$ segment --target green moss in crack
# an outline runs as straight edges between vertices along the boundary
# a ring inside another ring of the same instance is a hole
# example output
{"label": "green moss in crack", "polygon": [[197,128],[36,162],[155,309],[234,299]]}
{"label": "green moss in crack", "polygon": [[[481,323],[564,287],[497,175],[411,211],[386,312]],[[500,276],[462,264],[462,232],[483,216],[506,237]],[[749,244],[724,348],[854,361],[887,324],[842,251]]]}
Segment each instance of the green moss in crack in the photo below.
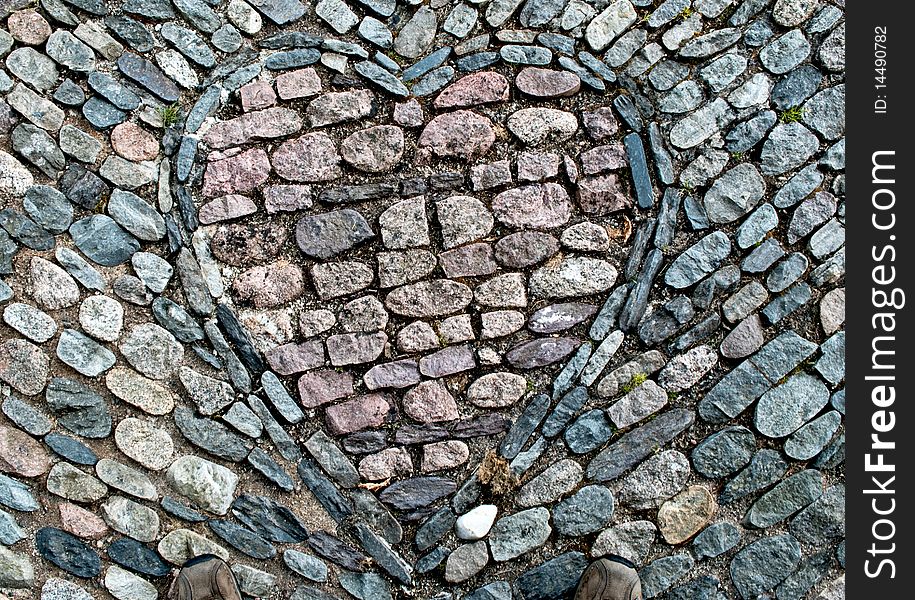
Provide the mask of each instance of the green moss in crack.
{"label": "green moss in crack", "polygon": [[622,393],[628,394],[647,380],[647,373],[641,372],[633,375],[629,382],[628,382],[621,387]]}
{"label": "green moss in crack", "polygon": [[180,114],[180,106],[177,102],[170,105],[162,107],[157,109],[157,112],[165,128],[171,127],[173,125],[178,122]]}
{"label": "green moss in crack", "polygon": [[799,106],[791,107],[781,112],[779,116],[779,121],[783,123],[792,123],[800,121],[804,117],[804,112],[803,108]]}

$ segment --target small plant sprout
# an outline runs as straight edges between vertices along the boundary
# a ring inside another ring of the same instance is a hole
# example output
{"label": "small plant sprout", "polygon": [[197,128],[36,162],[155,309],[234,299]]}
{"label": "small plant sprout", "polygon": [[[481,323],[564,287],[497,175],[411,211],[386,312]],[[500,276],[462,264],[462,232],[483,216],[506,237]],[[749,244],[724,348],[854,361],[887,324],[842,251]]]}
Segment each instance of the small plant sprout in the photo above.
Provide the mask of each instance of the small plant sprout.
{"label": "small plant sprout", "polygon": [[779,118],[780,122],[785,123],[791,123],[800,121],[803,118],[804,114],[803,108],[799,106],[795,106],[787,109],[780,114]]}
{"label": "small plant sprout", "polygon": [[165,128],[169,127],[173,125],[178,121],[180,110],[179,104],[177,102],[170,105],[156,109]]}

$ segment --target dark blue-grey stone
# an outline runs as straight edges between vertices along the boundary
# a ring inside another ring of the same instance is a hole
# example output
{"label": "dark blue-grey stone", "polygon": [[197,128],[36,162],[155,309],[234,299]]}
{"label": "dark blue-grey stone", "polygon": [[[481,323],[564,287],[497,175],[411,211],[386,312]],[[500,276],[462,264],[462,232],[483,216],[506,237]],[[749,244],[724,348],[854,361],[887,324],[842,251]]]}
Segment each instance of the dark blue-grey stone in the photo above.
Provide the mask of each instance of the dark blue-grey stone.
{"label": "dark blue-grey stone", "polygon": [[591,460],[587,468],[587,475],[589,479],[600,481],[612,481],[642,461],[657,449],[662,447],[692,425],[695,419],[695,414],[688,410],[678,408],[664,412],[652,420],[625,434]]}
{"label": "dark blue-grey stone", "polygon": [[300,461],[297,470],[299,476],[311,492],[315,495],[319,502],[336,521],[341,522],[353,514],[353,508],[352,504],[323,473],[317,465],[311,460],[306,458]]}
{"label": "dark blue-grey stone", "polygon": [[607,337],[610,331],[615,325],[619,314],[622,308],[628,292],[628,286],[624,284],[616,287],[606,300],[595,318],[589,331],[589,336],[592,340],[599,341]]}
{"label": "dark blue-grey stone", "polygon": [[463,600],[512,600],[512,592],[511,585],[505,581],[496,581],[481,587],[475,590],[463,598]]}
{"label": "dark blue-grey stone", "polygon": [[845,484],[838,484],[829,488],[812,503],[799,513],[791,522],[789,526],[791,533],[804,543],[815,545],[821,545],[844,536],[845,530]]}
{"label": "dark blue-grey stone", "polygon": [[258,447],[254,447],[251,451],[246,460],[252,467],[277,486],[284,491],[291,492],[296,488],[292,478],[279,463],[278,463],[263,450]]}
{"label": "dark blue-grey stone", "polygon": [[69,106],[80,106],[85,100],[85,94],[81,87],[75,83],[70,79],[65,79],[57,88],[53,95],[54,100],[62,104]]}
{"label": "dark blue-grey stone", "polygon": [[639,571],[639,576],[641,580],[643,595],[647,598],[653,598],[661,594],[686,575],[694,567],[695,561],[687,552],[657,559]]}
{"label": "dark blue-grey stone", "polygon": [[275,547],[258,535],[246,528],[226,520],[209,520],[207,523],[209,527],[217,536],[242,553],[259,560],[268,560],[276,555]]}
{"label": "dark blue-grey stone", "polygon": [[576,43],[575,39],[565,35],[551,32],[544,32],[537,35],[537,40],[540,44],[557,52],[568,55],[573,55]]}
{"label": "dark blue-grey stone", "polygon": [[106,17],[105,24],[114,34],[118,38],[127,44],[137,52],[144,53],[151,51],[154,46],[154,39],[149,31],[143,24],[136,20],[125,15],[119,15]]}
{"label": "dark blue-grey stone", "polygon": [[66,166],[66,158],[54,139],[44,130],[29,123],[21,123],[13,129],[10,139],[14,151],[22,156],[43,173],[52,179],[58,177],[61,170]]}
{"label": "dark blue-grey stone", "polygon": [[11,545],[27,537],[27,535],[20,527],[14,516],[4,511],[0,510],[0,544],[7,546]]}
{"label": "dark blue-grey stone", "polygon": [[825,576],[831,566],[832,559],[830,551],[823,551],[810,556],[803,561],[797,569],[776,588],[776,595],[779,600],[800,600],[806,596],[809,590]]}
{"label": "dark blue-grey stone", "polygon": [[316,48],[321,46],[324,38],[302,31],[282,31],[258,41],[258,47],[274,50],[288,48]]}
{"label": "dark blue-grey stone", "polygon": [[248,396],[248,402],[249,406],[262,422],[265,430],[282,457],[293,463],[301,457],[301,451],[298,445],[282,425],[275,419],[270,411],[261,399],[255,396]]}
{"label": "dark blue-grey stone", "polygon": [[778,224],[778,216],[771,204],[765,203],[756,209],[740,226],[737,231],[736,240],[739,247],[745,249],[761,241],[768,232],[775,228]]}
{"label": "dark blue-grey stone", "polygon": [[793,70],[775,84],[772,90],[770,98],[774,106],[780,111],[799,106],[816,92],[823,78],[822,73],[815,67],[808,64],[799,67]]}
{"label": "dark blue-grey stone", "polygon": [[750,359],[769,380],[774,383],[779,381],[817,350],[817,345],[802,337],[792,330],[784,332],[769,342],[754,355]]}
{"label": "dark blue-grey stone", "polygon": [[625,276],[626,280],[632,280],[636,275],[651,241],[656,223],[656,219],[652,218],[647,220],[638,228],[633,236],[629,252],[629,256],[625,268]]}
{"label": "dark blue-grey stone", "polygon": [[197,139],[190,136],[183,136],[180,144],[176,161],[176,174],[178,181],[183,183],[187,181],[191,173],[197,153]]}
{"label": "dark blue-grey stone", "polygon": [[192,523],[207,521],[207,517],[195,510],[177,501],[170,497],[164,496],[160,504],[165,512],[177,518]]}
{"label": "dark blue-grey stone", "polygon": [[261,373],[264,369],[263,360],[253,345],[250,336],[230,308],[224,304],[218,304],[216,308],[216,317],[222,330],[238,351],[240,359],[249,370],[255,373]]}
{"label": "dark blue-grey stone", "polygon": [[766,280],[766,285],[769,290],[774,293],[781,292],[800,278],[807,269],[809,265],[809,261],[803,254],[795,252],[790,255],[778,263],[769,274]]}
{"label": "dark blue-grey stone", "polygon": [[11,395],[4,400],[2,404],[2,412],[17,426],[33,436],[39,437],[44,435],[51,430],[53,423],[41,412],[36,409],[30,404],[19,398],[17,396]]}
{"label": "dark blue-grey stone", "polygon": [[637,133],[641,131],[644,126],[641,115],[629,95],[623,94],[619,94],[613,101],[613,105],[630,129]]}
{"label": "dark blue-grey stone", "polygon": [[203,39],[194,32],[173,22],[168,22],[161,27],[160,33],[164,39],[172,44],[182,55],[203,68],[212,68],[216,63],[215,55]]}
{"label": "dark blue-grey stone", "polygon": [[305,14],[305,6],[297,0],[252,0],[249,3],[276,25],[282,25],[297,20]]}
{"label": "dark blue-grey stone", "polygon": [[248,440],[234,433],[220,423],[205,417],[197,418],[189,408],[181,406],[177,408],[173,413],[175,424],[183,436],[192,444],[216,456],[232,462],[240,462],[246,458],[253,444]]}
{"label": "dark blue-grey stone", "polygon": [[443,65],[450,55],[452,51],[452,47],[446,46],[431,53],[409,67],[405,68],[402,73],[402,82],[408,82],[418,78]]}
{"label": "dark blue-grey stone", "polygon": [[[260,74],[262,70],[262,66],[259,62],[254,64],[246,65],[236,69],[229,74],[221,83],[222,88],[230,92],[234,92],[244,85],[250,82]],[[205,84],[211,84],[210,79]],[[237,56],[243,53],[239,53]]]}
{"label": "dark blue-grey stone", "polygon": [[689,298],[682,296],[676,296],[642,320],[638,328],[638,336],[646,345],[655,345],[667,339],[682,329],[695,315],[695,310]]}
{"label": "dark blue-grey stone", "polygon": [[243,524],[266,540],[278,543],[297,543],[305,541],[309,537],[309,533],[299,517],[287,507],[267,497],[246,494],[242,494],[232,502],[231,513]]}
{"label": "dark blue-grey stone", "polygon": [[801,559],[801,551],[797,540],[791,535],[783,534],[760,539],[743,548],[730,563],[729,569],[732,581],[741,597],[745,600],[756,598],[761,594],[774,588],[796,569]]}
{"label": "dark blue-grey stone", "polygon": [[176,337],[180,342],[190,343],[204,339],[204,333],[202,328],[184,308],[164,296],[159,296],[152,302],[152,311],[156,321]]}
{"label": "dark blue-grey stone", "polygon": [[68,4],[91,14],[98,16],[104,16],[108,14],[108,8],[106,2],[103,0],[63,0]]}
{"label": "dark blue-grey stone", "polygon": [[571,594],[589,562],[581,552],[567,552],[549,560],[521,574],[514,583],[515,597],[519,600],[561,600]]}
{"label": "dark blue-grey stone", "polygon": [[691,195],[687,195],[683,202],[684,206],[684,211],[688,219],[693,230],[698,230],[707,229],[710,225],[705,209],[704,204],[696,198]]}
{"label": "dark blue-grey stone", "polygon": [[716,423],[724,422],[738,415],[770,388],[773,383],[748,360],[745,360],[721,379],[700,401],[698,406],[701,417],[706,421]]}
{"label": "dark blue-grey stone", "polygon": [[98,554],[87,545],[72,535],[60,529],[48,527],[37,530],[35,537],[35,542],[37,550],[42,557],[70,574],[82,578],[93,578],[99,576],[101,569],[101,563]]}
{"label": "dark blue-grey stone", "polygon": [[417,573],[424,574],[436,569],[445,559],[450,554],[451,550],[443,546],[439,546],[418,559],[414,567]]}
{"label": "dark blue-grey stone", "polygon": [[675,260],[665,273],[665,283],[676,288],[684,288],[694,284],[717,267],[730,254],[731,246],[728,236],[718,230],[706,236],[688,249]]}
{"label": "dark blue-grey stone", "polygon": [[590,485],[582,488],[572,496],[564,500],[554,507],[552,516],[554,525],[559,533],[566,536],[580,536],[595,532],[608,524],[613,515],[615,506],[614,497],[611,491],[602,485]]}
{"label": "dark blue-grey stone", "polygon": [[778,451],[767,449],[762,449],[755,454],[749,465],[729,482],[719,496],[719,503],[724,504],[731,503],[772,485],[780,480],[786,472],[788,467]]}
{"label": "dark blue-grey stone", "polygon": [[207,4],[217,4],[216,2],[199,0],[172,0],[175,6],[183,16],[195,26],[198,30],[208,33],[212,33],[217,30],[221,24],[219,16]]}
{"label": "dark blue-grey stone", "polygon": [[47,434],[44,438],[45,444],[53,451],[60,456],[74,463],[82,465],[95,465],[98,461],[98,457],[91,449],[74,438],[54,432]]}
{"label": "dark blue-grey stone", "polygon": [[671,589],[666,595],[667,600],[726,600],[727,597],[721,589],[720,582],[717,577],[710,575],[703,575],[703,576]]}
{"label": "dark blue-grey stone", "polygon": [[[88,84],[95,92],[102,96],[118,109],[125,111],[132,111],[139,107],[141,99],[124,85],[107,74],[95,71],[91,73],[88,78]],[[84,113],[88,110],[84,107]]]}
{"label": "dark blue-grey stone", "polygon": [[425,477],[416,477],[395,482],[383,490],[379,495],[379,499],[383,502],[398,510],[409,511],[426,508],[442,498],[446,497],[455,491],[456,485],[454,481],[444,477],[429,476]]}
{"label": "dark blue-grey stone", "polygon": [[709,338],[717,332],[721,325],[721,319],[717,313],[713,312],[694,326],[685,332],[670,345],[672,351],[679,352],[687,349]]}
{"label": "dark blue-grey stone", "polygon": [[803,282],[795,285],[770,302],[761,312],[768,320],[772,324],[777,324],[796,310],[810,301],[812,294],[810,286]]}
{"label": "dark blue-grey stone", "polygon": [[155,20],[162,20],[174,18],[176,16],[170,2],[166,0],[126,0],[121,7],[124,11],[146,17]]}
{"label": "dark blue-grey stone", "polygon": [[746,272],[753,273],[760,273],[765,271],[773,264],[785,255],[780,243],[775,238],[769,238],[764,241],[751,252],[741,263],[741,269]]}
{"label": "dark blue-grey stone", "polygon": [[499,61],[499,53],[495,52],[480,52],[462,57],[456,61],[458,70],[464,72],[470,72],[479,70],[491,66]]}
{"label": "dark blue-grey stone", "polygon": [[311,536],[308,541],[309,546],[318,554],[324,558],[334,563],[343,567],[354,571],[361,572],[365,570],[368,557],[353,548],[336,537],[322,531],[318,531]]}
{"label": "dark blue-grey stone", "polygon": [[[8,275],[13,273],[12,257],[18,252],[19,247],[9,236],[5,230],[0,230],[0,274]],[[12,291],[7,292],[6,288],[3,288],[3,295],[9,299],[12,295]]]}
{"label": "dark blue-grey stone", "polygon": [[550,406],[550,397],[544,393],[533,397],[523,411],[515,421],[512,427],[503,439],[500,445],[499,452],[505,459],[510,460],[514,459],[530,438],[533,433],[543,420]]}
{"label": "dark blue-grey stone", "polygon": [[424,76],[413,86],[411,90],[413,95],[419,97],[430,95],[442,89],[454,78],[455,72],[454,68],[448,65],[435,69]]}
{"label": "dark blue-grey stone", "polygon": [[23,199],[23,208],[36,223],[47,231],[56,234],[66,231],[71,223],[73,214],[73,208],[63,193],[50,186],[42,185],[34,185],[27,190]]}
{"label": "dark blue-grey stone", "polygon": [[81,383],[70,379],[56,377],[51,379],[46,390],[46,400],[48,408],[54,413],[57,423],[72,432],[83,437],[92,438],[105,438],[111,433],[112,420],[106,403],[102,397],[94,391]]}
{"label": "dark blue-grey stone", "polygon": [[509,45],[501,46],[500,55],[505,62],[513,64],[532,65],[540,66],[547,65],[552,61],[552,51],[547,48],[535,46],[514,45]]}
{"label": "dark blue-grey stone", "polygon": [[109,558],[118,565],[135,572],[153,577],[163,577],[171,573],[171,568],[159,555],[156,551],[130,538],[120,538],[109,545],[106,551]]}
{"label": "dark blue-grey stone", "polygon": [[740,541],[742,536],[741,529],[737,526],[729,522],[719,522],[706,527],[703,531],[699,533],[693,541],[693,549],[697,559],[716,557],[735,547]]}
{"label": "dark blue-grey stone", "polygon": [[205,119],[213,113],[218,108],[220,99],[220,88],[214,85],[209,87],[198,99],[190,111],[189,111],[185,120],[185,130],[192,134],[197,132]]}
{"label": "dark blue-grey stone", "polygon": [[747,45],[751,47],[759,47],[766,43],[774,33],[768,23],[762,20],[756,20],[744,31],[744,40]]}
{"label": "dark blue-grey stone", "polygon": [[165,75],[161,70],[148,60],[133,53],[125,52],[117,61],[118,68],[122,73],[166,102],[176,102],[180,96],[180,91],[176,84]]}
{"label": "dark blue-grey stone", "polygon": [[607,83],[614,83],[617,79],[616,74],[602,61],[591,53],[586,51],[583,51],[578,54],[578,58],[584,66],[588,68]]}
{"label": "dark blue-grey stone", "polygon": [[542,429],[542,434],[547,438],[551,438],[557,436],[565,427],[572,418],[584,405],[588,399],[588,392],[586,387],[579,386],[574,388],[563,396],[544,423]]}
{"label": "dark blue-grey stone", "polygon": [[381,88],[391,94],[400,97],[405,97],[409,95],[409,91],[400,79],[384,68],[370,61],[362,61],[354,65],[355,71]]}
{"label": "dark blue-grey stone", "polygon": [[359,600],[391,600],[391,596],[389,586],[385,579],[375,573],[361,573],[343,572],[338,575],[338,580],[341,586],[351,595]]}
{"label": "dark blue-grey stone", "polygon": [[391,58],[379,51],[377,51],[372,57],[375,62],[392,73],[398,73],[401,69],[399,64]]}
{"label": "dark blue-grey stone", "polygon": [[840,433],[830,441],[826,447],[815,459],[811,465],[816,468],[826,470],[835,468],[841,465],[845,460],[845,437],[844,433]]}
{"label": "dark blue-grey stone", "polygon": [[664,185],[671,185],[675,179],[675,169],[672,157],[660,132],[657,122],[651,122],[647,127],[650,148],[651,148],[655,164],[656,172],[659,179]]}
{"label": "dark blue-grey stone", "polygon": [[845,334],[843,330],[835,334],[822,344],[820,349],[822,353],[820,359],[816,362],[815,368],[825,380],[834,385],[842,381],[845,377]]}
{"label": "dark blue-grey stone", "polygon": [[649,173],[644,146],[640,136],[636,133],[631,133],[624,137],[624,144],[639,207],[644,209],[651,208],[654,204],[654,194]]}
{"label": "dark blue-grey stone", "polygon": [[733,153],[738,152],[746,152],[762,141],[778,120],[775,112],[770,110],[764,110],[757,113],[748,119],[734,126],[725,137],[726,146],[727,150]]}
{"label": "dark blue-grey stone", "polygon": [[452,510],[446,506],[434,513],[420,525],[416,532],[413,542],[416,546],[417,552],[424,552],[436,544],[451,530],[457,518]]}
{"label": "dark blue-grey stone", "polygon": [[576,454],[583,454],[591,451],[603,445],[613,435],[613,428],[605,413],[599,409],[594,409],[582,415],[566,429],[564,438],[569,449]]}
{"label": "dark blue-grey stone", "polygon": [[845,414],[845,391],[844,386],[843,388],[835,392],[832,396],[830,400],[830,404],[838,411],[843,415]]}
{"label": "dark blue-grey stone", "polygon": [[362,521],[357,521],[353,528],[353,534],[359,542],[362,547],[374,560],[384,570],[392,577],[401,583],[407,585],[412,585],[412,567],[381,538]]}
{"label": "dark blue-grey stone", "polygon": [[681,196],[676,188],[670,187],[665,190],[657,219],[657,224],[655,232],[654,245],[658,248],[666,248],[673,240],[674,235],[676,231],[677,217],[679,212],[681,201]]}
{"label": "dark blue-grey stone", "polygon": [[31,492],[31,488],[26,484],[2,474],[0,474],[0,504],[13,510],[25,512],[33,512],[39,509],[39,505]]}
{"label": "dark blue-grey stone", "polygon": [[740,270],[733,265],[728,265],[719,269],[710,275],[696,286],[693,294],[691,300],[695,306],[701,309],[705,309],[709,307],[716,298],[725,294],[733,290],[740,281]]}
{"label": "dark blue-grey stone", "polygon": [[606,86],[602,80],[593,75],[591,71],[580,65],[573,59],[568,56],[559,56],[558,63],[560,67],[579,76],[581,82],[592,89],[602,92],[606,90]]}
{"label": "dark blue-grey stone", "polygon": [[25,246],[34,250],[42,251],[49,250],[54,247],[55,243],[53,236],[27,216],[11,208],[0,209],[0,225],[11,237]]}
{"label": "dark blue-grey stone", "polygon": [[686,58],[704,58],[714,55],[735,44],[741,38],[742,34],[741,30],[737,28],[725,28],[714,30],[704,35],[694,38],[685,44],[679,51],[680,56]]}
{"label": "dark blue-grey stone", "polygon": [[285,70],[298,68],[316,63],[320,58],[321,52],[313,48],[300,48],[298,49],[278,52],[268,56],[263,65],[270,70]]}
{"label": "dark blue-grey stone", "polygon": [[817,378],[801,372],[763,395],[756,407],[754,423],[758,431],[767,437],[776,438],[784,437],[793,432],[815,415],[828,403],[829,392],[823,383]]}
{"label": "dark blue-grey stone", "polygon": [[807,166],[796,174],[783,185],[776,193],[773,199],[773,204],[778,208],[787,208],[793,206],[808,196],[822,184],[823,180],[823,175],[817,168],[816,164],[812,164]]}
{"label": "dark blue-grey stone", "polygon": [[70,165],[58,182],[58,187],[67,197],[72,202],[86,209],[93,210],[99,206],[104,197],[110,190],[109,186],[94,173],[78,165]]}
{"label": "dark blue-grey stone", "polygon": [[82,219],[72,224],[69,230],[75,244],[89,259],[103,266],[116,266],[129,260],[132,255],[140,249],[139,241],[120,227],[114,220],[105,215],[96,214]]}
{"label": "dark blue-grey stone", "polygon": [[756,449],[756,442],[754,434],[747,428],[740,426],[732,426],[710,435],[697,445],[691,455],[694,467],[702,475],[713,479],[727,476],[746,466],[750,461]]}

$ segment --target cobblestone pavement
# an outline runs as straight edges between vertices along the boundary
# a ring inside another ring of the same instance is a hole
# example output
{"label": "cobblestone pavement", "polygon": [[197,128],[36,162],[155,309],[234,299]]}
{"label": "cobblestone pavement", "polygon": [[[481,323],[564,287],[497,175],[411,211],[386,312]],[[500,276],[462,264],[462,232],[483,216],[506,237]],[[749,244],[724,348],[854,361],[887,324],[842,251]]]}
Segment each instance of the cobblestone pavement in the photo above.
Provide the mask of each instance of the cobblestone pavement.
{"label": "cobblestone pavement", "polygon": [[299,600],[400,598],[490,600],[567,598],[589,559],[613,552],[638,563],[648,599],[844,598],[844,0],[171,0],[4,0],[0,48],[0,199],[0,402],[0,597],[51,600],[164,598],[174,568],[202,551],[226,557],[248,596]]}

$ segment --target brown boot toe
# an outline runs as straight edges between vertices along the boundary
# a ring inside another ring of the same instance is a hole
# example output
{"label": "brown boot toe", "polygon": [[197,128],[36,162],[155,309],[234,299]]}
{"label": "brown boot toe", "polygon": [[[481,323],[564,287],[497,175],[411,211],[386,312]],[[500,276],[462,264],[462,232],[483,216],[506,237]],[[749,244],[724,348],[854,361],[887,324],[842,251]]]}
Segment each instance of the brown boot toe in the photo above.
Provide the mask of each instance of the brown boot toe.
{"label": "brown boot toe", "polygon": [[169,595],[170,600],[243,600],[234,576],[227,563],[215,555],[202,555],[188,561],[180,571],[170,590]]}
{"label": "brown boot toe", "polygon": [[583,574],[573,600],[641,600],[642,596],[640,579],[633,565],[624,559],[617,557],[600,559],[592,563]]}

